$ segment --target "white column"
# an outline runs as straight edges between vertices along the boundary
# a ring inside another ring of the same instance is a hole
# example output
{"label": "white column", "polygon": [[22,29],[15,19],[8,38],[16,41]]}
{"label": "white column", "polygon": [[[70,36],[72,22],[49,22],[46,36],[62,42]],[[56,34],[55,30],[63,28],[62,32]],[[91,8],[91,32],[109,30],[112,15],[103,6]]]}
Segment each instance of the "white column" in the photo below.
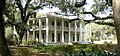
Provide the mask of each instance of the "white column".
{"label": "white column", "polygon": [[42,42],[42,38],[41,31],[42,27],[41,29],[42,26],[41,23],[41,19],[39,19],[39,42],[43,43]]}
{"label": "white column", "polygon": [[79,38],[79,42],[82,42],[82,22],[80,20],[79,29],[80,27]]}
{"label": "white column", "polygon": [[[89,35],[90,33],[89,38],[93,37],[92,36],[92,32],[91,21],[89,25],[90,25],[89,33],[90,31]],[[90,42],[90,39],[89,40]]]}
{"label": "white column", "polygon": [[76,33],[77,29],[77,25],[75,20],[75,42],[77,42],[77,35]]}
{"label": "white column", "polygon": [[[29,40],[29,31],[31,30],[27,30],[27,40]],[[28,27],[29,25],[29,21],[27,21]]]}
{"label": "white column", "polygon": [[48,43],[48,39],[49,35],[48,37],[49,31],[49,27],[48,18],[46,16],[46,43]]}
{"label": "white column", "polygon": [[57,34],[56,25],[57,21],[56,23],[56,19],[54,19],[54,25],[55,23],[54,30],[55,28],[54,33],[54,43],[58,42],[57,41],[56,34]]}
{"label": "white column", "polygon": [[35,20],[33,20],[33,38],[35,38]]}
{"label": "white column", "polygon": [[86,30],[85,23],[83,23],[83,31],[84,29],[83,36],[83,41],[86,42],[86,34],[85,36]]}
{"label": "white column", "polygon": [[64,20],[62,20],[62,41],[64,44]]}
{"label": "white column", "polygon": [[70,29],[71,31],[70,27],[71,27],[69,22],[69,44],[71,41],[71,34],[70,31],[71,33]]}

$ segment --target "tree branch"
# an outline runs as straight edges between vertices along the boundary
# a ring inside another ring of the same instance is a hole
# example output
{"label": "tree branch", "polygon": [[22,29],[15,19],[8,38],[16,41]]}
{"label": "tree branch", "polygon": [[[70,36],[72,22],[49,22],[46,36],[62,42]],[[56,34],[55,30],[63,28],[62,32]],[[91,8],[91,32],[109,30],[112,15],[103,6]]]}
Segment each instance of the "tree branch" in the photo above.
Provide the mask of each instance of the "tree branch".
{"label": "tree branch", "polygon": [[12,25],[22,30],[23,31],[26,29],[23,29],[18,25],[17,24],[12,22],[8,20],[7,21],[5,24],[5,25],[8,24]]}
{"label": "tree branch", "polygon": [[20,0],[15,0],[17,5],[20,10],[23,10],[23,7]]}
{"label": "tree branch", "polygon": [[28,0],[26,4],[25,3],[24,14],[26,17],[26,12],[31,0]]}
{"label": "tree branch", "polygon": [[[100,25],[106,25],[110,26],[115,27],[114,23],[112,22],[106,22],[102,21],[101,23],[101,21],[97,22],[93,21],[97,24]],[[89,23],[93,20],[84,20],[85,24]]]}
{"label": "tree branch", "polygon": [[[91,21],[100,20],[112,19],[114,17],[112,15],[105,17],[100,17],[95,15],[91,12],[79,12],[79,14],[91,14],[95,19]],[[56,14],[66,16],[77,16],[75,15],[69,15],[61,14],[57,12],[53,12]],[[81,20],[79,18],[75,18],[68,21],[71,22],[72,22],[76,20]]]}
{"label": "tree branch", "polygon": [[14,0],[18,2],[16,3],[21,12],[21,19],[24,20],[24,15],[23,14],[24,10],[23,12],[23,7],[20,0]]}
{"label": "tree branch", "polygon": [[114,22],[94,22],[97,24],[102,25],[106,25],[114,27],[116,26],[112,23]]}
{"label": "tree branch", "polygon": [[[79,12],[79,14],[91,14],[96,19],[92,20],[92,21],[95,21],[95,20],[106,20],[106,19],[112,19],[113,17],[112,15],[106,17],[100,17],[93,14],[92,12]],[[75,18],[70,20],[69,22],[72,22],[76,20],[81,20],[79,18]],[[91,20],[90,21],[91,21]]]}
{"label": "tree branch", "polygon": [[33,13],[29,12],[28,12],[27,16],[26,16],[24,21],[26,24],[29,18]]}
{"label": "tree branch", "polygon": [[105,0],[109,6],[112,6],[112,0]]}
{"label": "tree branch", "polygon": [[113,17],[112,15],[105,17],[99,17],[95,15],[91,12],[79,12],[79,14],[91,14],[95,19],[93,20],[105,20],[110,18],[114,18]]}

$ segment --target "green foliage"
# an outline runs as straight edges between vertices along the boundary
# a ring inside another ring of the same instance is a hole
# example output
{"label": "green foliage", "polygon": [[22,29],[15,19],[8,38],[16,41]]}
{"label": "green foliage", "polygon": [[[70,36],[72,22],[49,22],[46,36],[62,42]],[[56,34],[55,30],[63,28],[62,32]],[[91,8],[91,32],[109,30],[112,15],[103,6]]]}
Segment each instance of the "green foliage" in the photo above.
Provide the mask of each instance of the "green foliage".
{"label": "green foliage", "polygon": [[40,44],[34,39],[36,38],[28,38],[30,39],[26,41],[24,38],[22,41],[22,45],[26,45],[24,46],[29,45],[35,45]]}
{"label": "green foliage", "polygon": [[5,30],[5,34],[6,40],[9,45],[13,45],[17,44],[18,40],[17,35],[16,37],[13,33],[13,28],[11,27],[6,27]]}
{"label": "green foliage", "polygon": [[6,40],[9,46],[10,45],[16,45],[18,42],[18,38],[17,37],[13,37],[13,35],[11,39],[11,37],[6,38]]}
{"label": "green foliage", "polygon": [[[18,43],[19,41],[18,46],[21,42],[24,34],[28,29],[29,31],[29,25],[28,27],[27,22],[31,15],[35,13],[36,10],[41,8],[44,7],[42,4],[38,4],[42,1],[35,0],[37,1],[27,0],[28,1],[22,0],[7,0],[6,2],[5,11],[4,9],[4,14],[7,18],[5,24],[11,26],[15,26],[18,36],[19,35],[18,39],[19,37],[19,39]],[[45,6],[47,6],[46,4]],[[38,3],[35,3],[36,2]]]}
{"label": "green foliage", "polygon": [[56,47],[46,46],[42,45],[34,48],[34,49],[39,50],[37,51],[43,53],[44,51],[44,53],[47,52],[48,52],[54,48]]}
{"label": "green foliage", "polygon": [[48,53],[52,56],[67,56],[71,55],[74,56],[78,56],[83,55],[84,56],[83,52],[84,53],[85,51],[85,55],[100,55],[98,54],[103,55],[106,53],[104,53],[105,51],[103,50],[106,50],[112,53],[113,52],[114,52],[113,48],[114,49],[116,45],[105,45],[107,44],[102,45],[90,44],[79,44],[81,45],[75,44],[75,45],[71,45],[57,46],[47,46],[41,45],[34,48],[33,49],[37,50],[39,52],[44,53]]}
{"label": "green foliage", "polygon": [[7,40],[7,42],[9,45],[13,45],[14,41],[13,40],[13,35],[10,27],[7,27],[5,30],[5,36]]}
{"label": "green foliage", "polygon": [[[115,33],[115,29],[116,28],[105,25],[100,25],[93,23],[91,23],[92,31],[92,36],[91,41],[92,39],[94,43],[94,41],[107,40],[107,37],[110,41],[111,40],[116,37],[114,36],[116,32]],[[86,27],[89,28],[89,24],[87,24]],[[89,33],[89,32],[88,31],[88,33]],[[89,35],[88,34],[88,36],[89,36]],[[106,35],[106,36],[105,37],[105,35]]]}
{"label": "green foliage", "polygon": [[95,4],[93,4],[91,8],[93,13],[97,14],[97,13],[101,12],[105,12],[105,10],[109,9],[106,3],[106,1],[100,0],[94,0]]}

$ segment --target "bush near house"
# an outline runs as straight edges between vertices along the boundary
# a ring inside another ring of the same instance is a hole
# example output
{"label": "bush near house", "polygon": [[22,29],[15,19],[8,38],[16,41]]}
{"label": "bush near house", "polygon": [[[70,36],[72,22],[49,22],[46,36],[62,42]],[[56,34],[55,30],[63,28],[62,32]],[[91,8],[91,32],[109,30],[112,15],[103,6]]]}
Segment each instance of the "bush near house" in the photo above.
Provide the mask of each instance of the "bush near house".
{"label": "bush near house", "polygon": [[78,45],[79,44],[75,45],[71,45],[57,46],[39,46],[32,48],[38,50],[38,52],[45,53],[49,53],[49,55],[54,56],[94,56],[98,55],[103,56],[107,56],[114,55],[115,56],[116,54],[114,49],[116,45],[108,44],[103,44],[99,45],[95,44],[82,44]]}

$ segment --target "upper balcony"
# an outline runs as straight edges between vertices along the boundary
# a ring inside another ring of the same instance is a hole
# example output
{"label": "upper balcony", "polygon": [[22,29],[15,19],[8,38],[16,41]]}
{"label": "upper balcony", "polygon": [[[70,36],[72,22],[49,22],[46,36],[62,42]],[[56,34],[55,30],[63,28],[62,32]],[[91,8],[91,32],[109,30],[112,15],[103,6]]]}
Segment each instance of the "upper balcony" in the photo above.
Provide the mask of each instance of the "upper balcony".
{"label": "upper balcony", "polygon": [[[30,30],[31,31],[33,31],[33,28],[36,32],[37,31],[39,30],[39,26],[32,26]],[[49,25],[48,28],[50,30],[55,30],[55,27],[53,25]],[[56,30],[58,31],[62,31],[62,26],[56,26]],[[64,31],[69,31],[69,27],[64,26],[63,30],[64,28]],[[46,30],[46,25],[42,25],[41,28],[42,30]],[[70,27],[70,31],[75,31],[75,27]],[[76,31],[80,31],[80,28],[77,28]]]}

